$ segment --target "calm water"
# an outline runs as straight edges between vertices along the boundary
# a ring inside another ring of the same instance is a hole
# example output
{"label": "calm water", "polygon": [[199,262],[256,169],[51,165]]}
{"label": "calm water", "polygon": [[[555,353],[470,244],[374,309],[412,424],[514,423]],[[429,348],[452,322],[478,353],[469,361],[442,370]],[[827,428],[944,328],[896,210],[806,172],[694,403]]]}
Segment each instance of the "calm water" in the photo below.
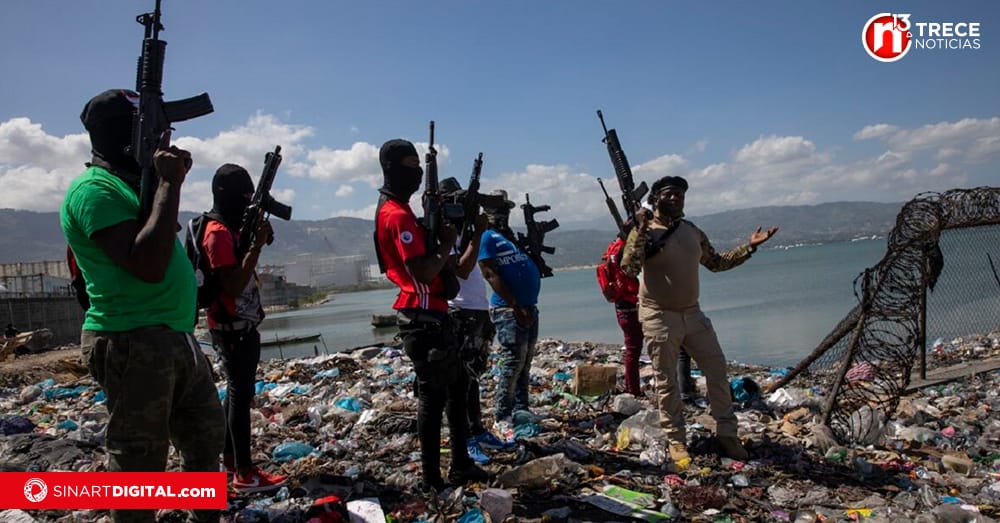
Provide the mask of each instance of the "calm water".
{"label": "calm water", "polygon": [[[885,240],[867,240],[758,251],[746,264],[729,271],[714,274],[702,268],[700,305],[713,322],[726,355],[732,360],[773,365],[791,365],[810,353],[856,303],[851,282],[863,269],[877,263],[885,253]],[[323,341],[281,348],[284,357],[311,355],[316,347],[320,353],[391,341],[395,331],[371,328],[371,315],[388,313],[396,294],[395,289],[335,295],[334,301],[319,307],[273,314],[262,325],[262,338],[322,333]],[[543,281],[540,299],[540,336],[572,341],[623,342],[612,305],[604,301],[597,286],[593,268],[559,272]],[[994,313],[1000,310],[1000,295],[991,277],[982,276],[982,284],[950,297],[940,293],[929,301],[929,306],[958,310],[969,307]],[[961,265],[951,256],[946,261],[946,274],[964,276],[970,269],[952,270]],[[955,333],[931,331],[937,328],[931,321],[927,340]],[[265,349],[265,357],[279,357],[277,349]],[[956,315],[949,322],[960,321],[967,315]],[[976,331],[963,331],[963,326],[952,326],[959,333]],[[963,254],[946,248],[946,254]],[[976,263],[982,270],[989,271],[988,266]]]}

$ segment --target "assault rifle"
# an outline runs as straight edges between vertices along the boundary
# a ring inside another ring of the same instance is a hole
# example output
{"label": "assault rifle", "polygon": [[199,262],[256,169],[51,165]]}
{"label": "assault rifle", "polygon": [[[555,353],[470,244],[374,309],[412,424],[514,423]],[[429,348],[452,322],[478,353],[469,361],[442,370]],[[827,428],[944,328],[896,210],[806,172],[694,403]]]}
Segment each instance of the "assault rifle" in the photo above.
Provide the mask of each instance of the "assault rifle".
{"label": "assault rifle", "polygon": [[437,152],[434,146],[434,135],[435,125],[432,119],[429,124],[430,139],[425,157],[425,189],[423,197],[424,224],[427,230],[426,245],[426,250],[428,254],[436,252],[438,241],[438,232],[442,223],[438,169],[436,158]]}
{"label": "assault rifle", "polygon": [[628,232],[622,220],[621,216],[613,199],[609,195],[603,184],[602,178],[597,178],[597,180],[605,197],[606,204],[619,231],[620,237],[627,239]]}
{"label": "assault rifle", "polygon": [[136,82],[136,91],[139,95],[138,111],[133,118],[130,153],[136,160],[141,170],[140,209],[139,223],[143,224],[150,214],[157,181],[153,165],[153,155],[164,133],[171,128],[171,124],[212,113],[214,109],[207,92],[182,100],[163,102],[162,81],[166,42],[159,39],[159,31],[164,29],[160,21],[160,0],[156,0],[154,12],[138,15],[135,20],[145,27],[141,55],[138,59]]}
{"label": "assault rifle", "polygon": [[241,260],[246,253],[254,243],[256,232],[262,221],[268,220],[268,215],[272,215],[287,221],[291,219],[292,207],[279,202],[273,198],[270,192],[280,164],[282,159],[280,146],[276,146],[275,151],[266,153],[265,160],[265,165],[254,194],[244,214],[240,229],[237,259]]}
{"label": "assault rifle", "polygon": [[464,252],[471,240],[475,229],[475,221],[480,211],[480,207],[498,208],[504,206],[504,200],[501,196],[480,193],[480,180],[484,154],[480,152],[474,162],[468,188],[457,200],[462,209],[460,216],[457,209],[451,210],[452,203],[446,202],[444,212],[446,218],[458,217],[464,219],[463,224],[462,241],[458,252]]}
{"label": "assault rifle", "polygon": [[524,215],[527,234],[517,232],[519,242],[538,267],[541,277],[550,277],[554,274],[551,269],[542,258],[542,254],[554,254],[556,248],[544,245],[544,235],[560,226],[556,219],[544,221],[536,221],[534,215],[539,212],[548,211],[552,208],[548,205],[535,206],[530,203],[530,196],[526,193],[525,204],[521,205]]}
{"label": "assault rifle", "polygon": [[463,204],[464,204],[464,227],[461,235],[462,239],[461,244],[459,249],[459,253],[464,253],[466,249],[471,242],[475,229],[475,223],[476,219],[479,214],[480,200],[481,196],[479,192],[481,174],[483,162],[483,153],[479,152],[478,156],[474,161],[473,167]]}
{"label": "assault rifle", "polygon": [[[615,129],[608,130],[605,124],[602,113],[599,109],[597,113],[604,131],[604,137],[602,141],[607,145],[608,152],[621,190],[623,209],[631,224],[636,223],[636,213],[639,209],[643,198],[649,190],[645,182],[641,182],[639,186],[635,186],[633,177],[629,163],[619,141]],[[631,225],[626,223],[624,227],[620,225],[620,229],[626,236]]]}
{"label": "assault rifle", "polygon": [[[427,230],[426,243],[426,253],[429,255],[437,250],[439,241],[438,237],[439,231],[445,219],[454,220],[462,217],[462,206],[448,205],[442,205],[442,197],[438,177],[438,168],[436,158],[437,152],[434,146],[434,120],[429,123],[430,139],[428,146],[428,151],[425,155],[425,191],[423,197],[424,224]],[[460,286],[457,277],[451,268],[446,264],[439,274],[444,285],[446,298],[450,300],[458,294]]]}

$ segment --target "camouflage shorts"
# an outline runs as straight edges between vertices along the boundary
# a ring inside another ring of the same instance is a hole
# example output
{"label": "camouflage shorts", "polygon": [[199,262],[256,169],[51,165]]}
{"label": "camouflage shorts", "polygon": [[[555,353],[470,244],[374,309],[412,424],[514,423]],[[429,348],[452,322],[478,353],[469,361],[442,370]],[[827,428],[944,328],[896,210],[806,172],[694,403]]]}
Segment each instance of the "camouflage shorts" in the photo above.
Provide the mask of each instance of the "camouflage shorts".
{"label": "camouflage shorts", "polygon": [[449,311],[455,327],[456,336],[459,341],[460,354],[472,376],[477,377],[487,370],[491,347],[496,331],[487,310],[458,309],[454,308]]}

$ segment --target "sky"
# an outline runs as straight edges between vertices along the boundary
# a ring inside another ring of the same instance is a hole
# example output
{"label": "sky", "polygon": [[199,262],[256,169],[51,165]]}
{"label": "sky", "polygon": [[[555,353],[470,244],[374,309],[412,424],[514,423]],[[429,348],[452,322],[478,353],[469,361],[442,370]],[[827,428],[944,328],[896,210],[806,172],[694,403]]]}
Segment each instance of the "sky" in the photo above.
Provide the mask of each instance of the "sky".
{"label": "sky", "polygon": [[[210,178],[219,164],[239,163],[258,176],[266,152],[281,144],[284,157],[274,188],[275,197],[293,206],[296,220],[348,216],[372,219],[382,177],[376,154],[383,141],[401,137],[426,147],[429,120],[435,120],[441,177],[454,176],[466,185],[475,155],[484,152],[483,190],[507,189],[515,201],[552,205],[547,217],[564,223],[610,220],[597,177],[618,196],[596,109],[617,132],[638,182],[675,174],[688,178],[687,212],[693,216],[739,208],[846,201],[904,202],[920,192],[998,184],[1000,170],[1000,2],[960,2],[699,2],[555,0],[551,1],[348,1],[163,0],[161,39],[168,41],[163,90],[167,101],[208,91],[216,109],[210,116],[175,124],[175,144],[191,151],[195,163],[182,191],[182,210],[201,211],[211,207]],[[108,88],[133,88],[142,32],[134,16],[152,9],[153,0],[36,0],[3,3],[0,29],[0,207],[53,212],[91,154],[79,114],[88,98]],[[911,49],[902,59],[888,64],[871,59],[861,43],[862,27],[878,13],[909,13],[911,22],[979,22],[979,49]]]}

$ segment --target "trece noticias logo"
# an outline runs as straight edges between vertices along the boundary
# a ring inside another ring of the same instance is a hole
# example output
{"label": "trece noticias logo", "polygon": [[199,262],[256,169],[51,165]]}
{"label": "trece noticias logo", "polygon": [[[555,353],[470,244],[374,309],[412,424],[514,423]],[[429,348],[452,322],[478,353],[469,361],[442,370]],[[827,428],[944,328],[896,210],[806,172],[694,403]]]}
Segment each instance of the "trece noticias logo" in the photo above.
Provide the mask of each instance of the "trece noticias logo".
{"label": "trece noticias logo", "polygon": [[48,486],[44,481],[38,478],[31,478],[26,481],[23,488],[23,492],[26,499],[31,502],[36,503],[42,502],[46,497],[48,493]]}
{"label": "trece noticias logo", "polygon": [[870,57],[881,62],[894,62],[903,58],[911,49],[920,50],[955,50],[964,51],[981,49],[981,23],[977,21],[911,21],[911,13],[889,13],[878,13],[869,19],[863,26],[861,36],[863,47]]}

